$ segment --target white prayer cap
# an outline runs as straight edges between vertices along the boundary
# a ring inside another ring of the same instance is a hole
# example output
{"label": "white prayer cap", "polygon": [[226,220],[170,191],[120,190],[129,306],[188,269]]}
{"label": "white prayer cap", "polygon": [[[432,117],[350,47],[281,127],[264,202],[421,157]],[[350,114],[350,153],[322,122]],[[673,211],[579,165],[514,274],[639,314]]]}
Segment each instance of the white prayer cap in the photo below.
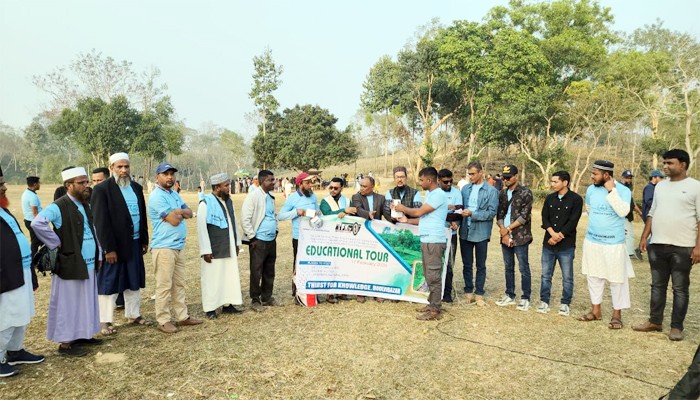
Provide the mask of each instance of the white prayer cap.
{"label": "white prayer cap", "polygon": [[113,154],[109,157],[109,161],[110,165],[120,160],[125,160],[129,161],[129,157],[127,153],[122,152]]}
{"label": "white prayer cap", "polygon": [[67,180],[75,178],[79,176],[87,176],[86,170],[82,167],[74,167],[61,172],[61,175],[63,182],[67,181]]}
{"label": "white prayer cap", "polygon": [[220,173],[210,177],[211,186],[212,185],[216,185],[230,180],[230,179],[227,173]]}

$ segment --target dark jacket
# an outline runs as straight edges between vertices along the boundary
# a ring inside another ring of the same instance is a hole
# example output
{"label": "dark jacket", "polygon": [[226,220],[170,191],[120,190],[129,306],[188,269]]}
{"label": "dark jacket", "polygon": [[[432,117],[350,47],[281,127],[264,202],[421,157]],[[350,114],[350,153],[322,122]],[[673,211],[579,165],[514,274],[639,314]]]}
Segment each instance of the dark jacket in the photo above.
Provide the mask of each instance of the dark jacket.
{"label": "dark jacket", "polygon": [[[207,224],[207,231],[209,236],[213,258],[218,259],[232,257],[232,253],[230,245],[229,228],[219,228],[217,225]],[[232,201],[230,198],[225,201],[226,207],[217,200],[216,203],[229,218],[232,225],[231,227],[234,235],[233,242],[237,244],[239,243],[238,232],[236,225],[235,213]],[[202,199],[200,203],[204,201],[208,208],[211,205]],[[199,218],[207,218],[207,215],[200,215]]]}
{"label": "dark jacket", "polygon": [[[357,208],[357,216],[367,219],[369,219],[370,209],[367,197],[362,195],[359,193],[355,193],[352,197],[351,202],[352,206]],[[375,210],[374,219],[381,220],[383,213],[385,205],[385,197],[373,191],[373,212]]]}
{"label": "dark jacket", "polygon": [[[15,233],[4,219],[0,218],[0,293],[5,293],[23,286],[25,282],[24,281],[23,269],[21,251]],[[3,209],[10,215],[17,221],[7,209]]]}
{"label": "dark jacket", "polygon": [[[60,228],[54,229],[61,241],[61,246],[58,253],[58,261],[59,269],[57,274],[61,279],[70,280],[88,279],[87,265],[81,253],[83,241],[84,229],[84,218],[73,201],[67,194],[55,201],[61,213],[62,224]],[[89,206],[85,206],[86,214],[88,218],[88,224],[95,238],[92,215]],[[96,246],[95,261],[97,264],[98,256],[99,246]]]}
{"label": "dark jacket", "polygon": [[518,185],[512,194],[512,199],[509,204],[507,197],[507,188],[502,190],[499,195],[499,203],[497,215],[497,220],[500,226],[503,222],[509,206],[511,210],[511,223],[517,220],[522,225],[513,231],[513,242],[515,246],[525,245],[532,242],[531,223],[531,213],[533,201],[533,196],[531,190],[524,186]]}
{"label": "dark jacket", "polygon": [[[583,200],[581,196],[569,189],[566,194],[560,199],[557,192],[551,193],[546,197],[542,210],[542,227],[545,231],[543,242],[544,246],[551,249],[567,249],[576,246],[576,229],[583,210]],[[563,240],[558,243],[554,246],[549,245],[548,241],[551,237],[547,229],[551,227],[556,232],[560,232],[565,236]]]}
{"label": "dark jacket", "polygon": [[[132,246],[134,227],[126,202],[113,176],[94,187],[91,197],[91,207],[94,219],[97,236],[104,253],[108,253],[113,251],[117,252],[118,260],[127,261],[132,259]],[[131,180],[131,187],[136,195],[140,215],[139,240],[142,246],[147,246],[149,242],[147,219],[147,213],[142,186]]]}
{"label": "dark jacket", "polygon": [[[402,198],[397,186],[392,189],[388,191],[393,200],[401,200],[401,204],[409,208],[416,208],[420,206],[414,203],[414,198],[418,190],[408,186],[405,186],[404,192],[404,196]],[[391,216],[390,203],[385,201],[383,210],[382,211],[384,215],[385,220],[389,221],[393,220]]]}

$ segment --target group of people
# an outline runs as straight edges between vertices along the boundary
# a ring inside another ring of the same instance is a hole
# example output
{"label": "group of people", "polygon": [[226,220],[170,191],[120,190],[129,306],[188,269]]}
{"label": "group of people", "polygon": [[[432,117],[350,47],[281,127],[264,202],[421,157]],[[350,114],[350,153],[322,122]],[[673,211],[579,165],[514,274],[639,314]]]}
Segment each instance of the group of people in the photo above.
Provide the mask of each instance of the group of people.
{"label": "group of people", "polygon": [[[508,164],[499,173],[504,188],[499,191],[487,181],[480,161],[471,161],[466,168],[468,183],[458,190],[451,170],[428,167],[418,172],[421,191],[408,185],[406,167],[393,169],[394,187],[382,195],[375,191],[375,179],[368,174],[359,181],[359,191],[348,198],[342,195],[343,181],[335,176],[328,185],[328,194],[319,202],[311,186],[313,176],[304,172],[295,177],[296,191],[288,194],[278,213],[275,206],[275,187],[278,181],[270,170],[261,170],[245,198],[238,218],[230,196],[232,180],[225,172],[210,177],[211,194],[200,196],[196,215],[175,190],[177,169],[165,161],[155,168],[155,186],[146,203],[142,186],[131,179],[128,153],[112,154],[109,169],[92,173],[93,188],[83,167],[68,167],[61,172],[65,193],[44,209],[35,192],[41,187],[39,177],[27,177],[27,189],[22,197],[24,224],[29,230],[30,242],[11,213],[0,169],[0,259],[0,376],[13,376],[17,364],[42,362],[45,357],[27,352],[23,346],[25,331],[34,312],[33,290],[39,285],[31,263],[33,254],[43,251],[55,255],[56,263],[51,285],[46,337],[59,344],[58,353],[69,356],[86,355],[85,347],[102,342],[95,335],[117,333],[113,321],[118,296],[123,296],[126,319],[137,327],[155,324],[141,315],[141,291],[145,286],[144,256],[150,249],[155,276],[155,323],[162,332],[173,334],[181,327],[203,323],[189,315],[185,297],[185,264],[186,220],[196,216],[201,270],[202,307],[207,318],[216,319],[219,312],[237,315],[243,302],[238,260],[241,245],[248,244],[250,255],[250,309],[256,312],[282,304],[273,297],[279,221],[292,222],[292,248],[295,266],[301,217],[319,215],[355,216],[418,225],[425,279],[429,289],[428,306],[418,308],[420,321],[440,319],[443,302],[451,303],[456,295],[452,286],[456,251],[459,245],[463,268],[465,303],[485,305],[486,260],[495,220],[503,257],[506,293],[495,304],[527,312],[531,299],[531,279],[528,251],[533,239],[531,211],[533,204],[533,193],[519,182],[518,167]],[[542,270],[538,313],[550,312],[552,279],[557,261],[562,272],[563,290],[558,309],[560,315],[569,315],[574,286],[573,273],[578,222],[585,208],[589,217],[582,249],[582,272],[586,275],[592,310],[578,318],[582,321],[596,321],[602,318],[601,306],[606,282],[611,289],[613,313],[608,328],[622,329],[622,310],[630,307],[629,280],[634,274],[625,242],[626,218],[634,205],[630,189],[614,179],[614,164],[600,159],[591,165],[591,183],[584,198],[568,188],[572,177],[566,171],[553,172],[550,182],[552,193],[545,198],[542,210]],[[671,279],[674,295],[670,340],[683,340],[683,322],[687,311],[690,269],[700,260],[700,182],[686,175],[690,162],[687,152],[676,149],[663,154],[665,180],[657,170],[650,175],[650,192],[645,187],[642,206],[645,226],[638,248],[648,253],[652,274],[649,321],[632,328],[643,332],[661,331],[668,283]],[[516,300],[515,263],[517,258],[522,295]],[[444,289],[442,283],[444,254],[450,240]],[[327,302],[336,303],[347,296],[328,295]],[[150,241],[147,219],[152,223]],[[292,280],[292,296],[298,295]]]}

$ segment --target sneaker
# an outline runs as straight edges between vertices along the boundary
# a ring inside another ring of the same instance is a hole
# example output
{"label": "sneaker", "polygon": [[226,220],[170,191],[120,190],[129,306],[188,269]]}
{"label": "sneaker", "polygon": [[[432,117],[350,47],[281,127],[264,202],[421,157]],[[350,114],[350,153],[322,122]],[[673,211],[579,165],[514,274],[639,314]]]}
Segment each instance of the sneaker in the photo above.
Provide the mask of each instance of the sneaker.
{"label": "sneaker", "polygon": [[570,314],[570,308],[568,304],[561,304],[559,310],[558,314],[564,316],[569,316]]}
{"label": "sneaker", "polygon": [[206,314],[206,318],[210,320],[218,319],[215,311],[207,311]]}
{"label": "sneaker", "polygon": [[261,303],[257,302],[253,302],[251,306],[251,310],[252,310],[255,312],[260,312],[264,311],[263,305]]}
{"label": "sneaker", "polygon": [[518,304],[516,308],[516,310],[522,311],[526,311],[529,310],[530,306],[530,301],[525,299],[521,299]]}
{"label": "sneaker", "polygon": [[541,301],[541,302],[538,308],[537,307],[537,312],[540,313],[545,314],[549,312],[550,308],[547,302]]}
{"label": "sneaker", "polygon": [[18,372],[15,368],[8,363],[6,362],[0,362],[0,377],[8,377],[17,374]]}
{"label": "sneaker", "polygon": [[7,351],[7,355],[6,360],[7,364],[12,366],[20,364],[35,364],[43,362],[45,359],[45,357],[41,355],[35,355],[28,352],[24,349],[17,351]]}
{"label": "sneaker", "polygon": [[496,301],[496,305],[501,306],[506,306],[515,305],[516,303],[514,299],[507,295],[504,295],[500,300]]}

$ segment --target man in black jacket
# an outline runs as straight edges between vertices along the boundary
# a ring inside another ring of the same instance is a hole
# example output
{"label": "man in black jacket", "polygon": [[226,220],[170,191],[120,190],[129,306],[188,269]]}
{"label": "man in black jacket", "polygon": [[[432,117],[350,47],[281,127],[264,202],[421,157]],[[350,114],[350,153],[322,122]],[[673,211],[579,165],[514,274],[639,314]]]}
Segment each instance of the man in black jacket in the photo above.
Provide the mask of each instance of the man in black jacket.
{"label": "man in black jacket", "polygon": [[109,335],[114,333],[113,318],[116,298],[120,292],[124,292],[125,306],[125,315],[132,323],[149,326],[150,322],[141,317],[140,310],[141,295],[139,290],[145,287],[145,271],[143,257],[148,248],[148,233],[145,203],[142,186],[131,180],[129,156],[125,153],[117,153],[110,156],[111,177],[95,186],[91,198],[91,203],[97,236],[102,247],[105,262],[97,274],[98,295],[101,329],[102,334]]}
{"label": "man in black jacket", "polygon": [[23,349],[23,344],[27,327],[34,313],[34,300],[31,279],[31,248],[17,221],[7,208],[9,204],[6,194],[6,188],[2,171],[0,166],[0,377],[7,377],[18,373],[13,365],[41,363],[45,357],[32,354]]}

